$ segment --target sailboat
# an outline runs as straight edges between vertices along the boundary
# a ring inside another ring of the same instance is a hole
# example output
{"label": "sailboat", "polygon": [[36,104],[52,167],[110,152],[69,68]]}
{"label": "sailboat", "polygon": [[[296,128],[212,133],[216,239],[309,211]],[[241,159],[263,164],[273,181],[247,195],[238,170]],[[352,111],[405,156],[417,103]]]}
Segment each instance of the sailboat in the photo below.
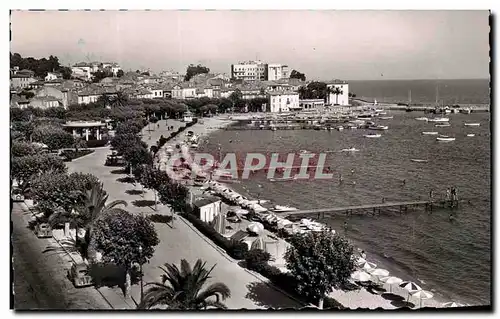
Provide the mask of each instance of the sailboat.
{"label": "sailboat", "polygon": [[406,110],[407,112],[411,112],[412,111],[411,106],[411,90],[409,90],[409,96],[408,105]]}

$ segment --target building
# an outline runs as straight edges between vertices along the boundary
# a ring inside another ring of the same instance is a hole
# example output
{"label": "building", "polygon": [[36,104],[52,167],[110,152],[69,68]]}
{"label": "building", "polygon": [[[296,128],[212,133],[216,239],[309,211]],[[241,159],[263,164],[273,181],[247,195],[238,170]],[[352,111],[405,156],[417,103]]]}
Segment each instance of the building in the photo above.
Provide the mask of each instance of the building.
{"label": "building", "polygon": [[97,87],[92,85],[87,87],[77,93],[77,104],[85,104],[94,103],[98,100],[100,96],[104,95],[108,95],[115,96],[117,92],[115,88],[101,87]]}
{"label": "building", "polygon": [[47,77],[46,75],[44,79],[46,82],[55,80],[60,79],[62,79],[62,74],[54,72],[48,72]]}
{"label": "building", "polygon": [[61,101],[62,106],[66,109],[70,103],[69,96],[69,90],[59,87],[46,86],[41,88],[40,88],[35,91],[35,96],[38,97],[53,97],[60,101]]}
{"label": "building", "polygon": [[241,62],[237,64],[231,64],[231,78],[242,80],[250,81],[254,81],[258,80],[263,81],[267,79],[267,65],[260,61],[249,61],[245,62]]}
{"label": "building", "polygon": [[30,87],[32,82],[37,82],[37,78],[36,80],[31,74],[27,74],[18,72],[17,73],[11,76],[11,87],[24,89]]}
{"label": "building", "polygon": [[34,108],[45,109],[62,106],[62,101],[61,101],[57,98],[53,96],[36,96],[30,100],[29,105],[30,106]]}
{"label": "building", "polygon": [[75,137],[85,138],[86,141],[93,140],[102,140],[102,135],[103,129],[107,124],[97,121],[69,121],[65,123],[67,124],[63,124],[64,129],[70,133]]}
{"label": "building", "polygon": [[330,90],[330,92],[327,96],[327,100],[326,105],[339,105],[344,106],[349,105],[349,89],[347,81],[337,80],[326,82],[327,86]]}
{"label": "building", "polygon": [[15,94],[11,96],[10,103],[11,107],[17,107],[23,109],[23,108],[27,108],[29,105],[29,100],[24,97],[26,96],[22,95],[20,96],[16,94]]}
{"label": "building", "polygon": [[92,79],[93,67],[93,65],[88,63],[82,62],[81,62],[72,66],[71,71],[72,69],[72,76],[84,79],[88,81]]}
{"label": "building", "polygon": [[183,82],[176,85],[172,88],[172,98],[181,99],[197,98],[197,93],[196,91],[198,89],[191,83],[190,83]]}
{"label": "building", "polygon": [[152,94],[152,98],[163,98],[164,96],[163,88],[161,86],[157,85],[157,86],[148,87],[148,89]]}
{"label": "building", "polygon": [[207,223],[209,223],[213,221],[215,217],[221,213],[221,209],[222,203],[220,199],[215,197],[203,197],[205,198],[200,198],[196,200],[193,204],[193,209],[194,209],[193,213],[201,220]]}
{"label": "building", "polygon": [[270,112],[276,113],[281,112],[288,112],[294,110],[300,110],[299,101],[299,95],[297,92],[289,91],[278,91],[276,92],[272,92],[268,93],[268,103]]}
{"label": "building", "polygon": [[268,64],[267,67],[267,80],[270,81],[276,81],[281,79],[285,79],[289,78],[289,70],[287,65],[277,64]]}
{"label": "building", "polygon": [[302,110],[309,111],[320,111],[324,110],[325,103],[323,99],[302,99],[304,100],[299,100],[299,105]]}

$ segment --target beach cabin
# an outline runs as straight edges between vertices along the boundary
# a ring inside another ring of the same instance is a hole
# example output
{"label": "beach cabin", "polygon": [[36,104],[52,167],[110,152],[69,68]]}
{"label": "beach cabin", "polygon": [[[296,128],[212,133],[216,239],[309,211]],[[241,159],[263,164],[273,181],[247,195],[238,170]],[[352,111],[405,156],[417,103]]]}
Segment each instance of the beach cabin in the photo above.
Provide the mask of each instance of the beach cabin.
{"label": "beach cabin", "polygon": [[220,199],[215,197],[205,197],[196,200],[193,204],[193,209],[194,209],[193,213],[198,216],[199,219],[205,222],[209,223],[213,221],[215,217],[221,213],[221,209],[222,203]]}
{"label": "beach cabin", "polygon": [[183,122],[187,123],[191,123],[193,120],[193,115],[190,111],[186,111],[183,115]]}

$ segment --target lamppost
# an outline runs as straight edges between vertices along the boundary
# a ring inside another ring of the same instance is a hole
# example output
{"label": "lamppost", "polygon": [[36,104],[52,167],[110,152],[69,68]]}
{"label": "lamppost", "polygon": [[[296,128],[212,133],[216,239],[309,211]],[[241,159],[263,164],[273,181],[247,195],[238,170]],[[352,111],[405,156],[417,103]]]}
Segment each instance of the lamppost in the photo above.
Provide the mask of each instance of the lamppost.
{"label": "lamppost", "polygon": [[142,246],[139,246],[139,250],[140,262],[139,261],[140,269],[140,300],[142,303],[144,294],[143,289],[143,275],[142,260],[142,250],[143,252]]}

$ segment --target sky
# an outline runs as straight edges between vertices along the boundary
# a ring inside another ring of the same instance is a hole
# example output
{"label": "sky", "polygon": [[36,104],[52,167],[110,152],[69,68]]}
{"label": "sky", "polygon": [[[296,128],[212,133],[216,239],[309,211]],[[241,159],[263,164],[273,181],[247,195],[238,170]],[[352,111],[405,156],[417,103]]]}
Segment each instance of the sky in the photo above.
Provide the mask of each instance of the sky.
{"label": "sky", "polygon": [[13,11],[11,15],[11,52],[19,52],[22,56],[45,57],[56,55],[64,65],[81,61],[118,62],[125,70],[148,69],[154,72],[172,70],[184,73],[187,65],[201,63],[215,72],[230,73],[230,64],[257,59],[270,63],[281,63],[306,74],[307,79],[316,80],[343,79],[348,80],[431,79],[456,79],[489,78],[489,11],[250,11]]}

